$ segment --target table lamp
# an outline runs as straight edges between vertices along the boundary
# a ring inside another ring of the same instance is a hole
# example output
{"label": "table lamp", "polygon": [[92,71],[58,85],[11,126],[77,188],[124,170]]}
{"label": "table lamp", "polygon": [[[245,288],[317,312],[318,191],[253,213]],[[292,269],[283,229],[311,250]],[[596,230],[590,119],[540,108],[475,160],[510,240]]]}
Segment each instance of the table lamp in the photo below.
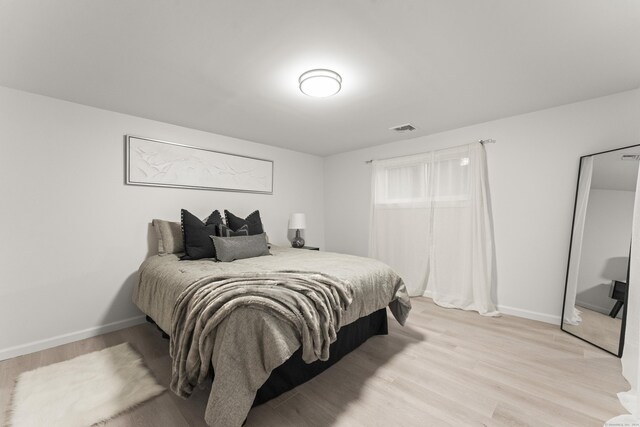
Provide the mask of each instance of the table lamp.
{"label": "table lamp", "polygon": [[301,248],[305,245],[305,241],[300,235],[300,230],[306,228],[306,217],[304,213],[294,213],[290,215],[289,222],[289,229],[295,229],[296,233],[295,237],[292,241],[292,247],[297,248]]}

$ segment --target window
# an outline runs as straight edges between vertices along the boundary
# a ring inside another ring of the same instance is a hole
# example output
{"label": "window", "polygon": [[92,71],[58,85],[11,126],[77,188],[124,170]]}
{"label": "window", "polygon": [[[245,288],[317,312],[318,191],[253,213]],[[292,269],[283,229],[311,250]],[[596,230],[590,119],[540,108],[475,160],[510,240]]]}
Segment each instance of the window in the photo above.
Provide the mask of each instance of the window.
{"label": "window", "polygon": [[411,163],[400,163],[378,166],[375,171],[376,186],[375,203],[381,205],[418,205],[423,204],[427,205],[433,202],[451,202],[468,200],[470,189],[469,174],[470,162],[468,157],[455,156],[450,158],[427,159]]}

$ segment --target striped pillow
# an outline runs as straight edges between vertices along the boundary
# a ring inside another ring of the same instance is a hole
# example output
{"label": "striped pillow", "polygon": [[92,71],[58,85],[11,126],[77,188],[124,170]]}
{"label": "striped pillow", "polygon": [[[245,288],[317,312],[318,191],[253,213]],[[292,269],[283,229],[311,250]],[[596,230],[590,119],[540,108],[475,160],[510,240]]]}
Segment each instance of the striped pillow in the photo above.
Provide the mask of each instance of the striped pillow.
{"label": "striped pillow", "polygon": [[248,225],[244,225],[238,229],[239,230],[234,231],[229,227],[223,224],[218,224],[216,227],[216,236],[221,237],[227,237],[248,236],[249,233]]}

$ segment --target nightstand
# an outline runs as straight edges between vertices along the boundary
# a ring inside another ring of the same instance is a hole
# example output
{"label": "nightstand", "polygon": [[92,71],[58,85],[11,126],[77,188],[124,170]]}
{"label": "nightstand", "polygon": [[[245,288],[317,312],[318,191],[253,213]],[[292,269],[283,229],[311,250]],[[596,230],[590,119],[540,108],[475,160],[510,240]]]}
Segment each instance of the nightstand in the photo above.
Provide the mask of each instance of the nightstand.
{"label": "nightstand", "polygon": [[318,247],[304,246],[300,248],[294,248],[297,249],[305,249],[309,250],[320,251],[320,248]]}

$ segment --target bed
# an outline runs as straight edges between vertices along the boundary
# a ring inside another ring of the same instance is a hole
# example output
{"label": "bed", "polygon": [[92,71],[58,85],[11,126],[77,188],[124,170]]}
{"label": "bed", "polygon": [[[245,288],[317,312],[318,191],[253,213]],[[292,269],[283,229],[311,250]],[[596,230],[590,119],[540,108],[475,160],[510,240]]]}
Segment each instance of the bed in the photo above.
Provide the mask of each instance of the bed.
{"label": "bed", "polygon": [[372,259],[334,253],[312,251],[272,246],[271,255],[245,259],[224,263],[210,260],[182,261],[175,254],[149,257],[140,267],[139,280],[133,292],[133,302],[168,335],[177,335],[175,309],[188,290],[195,287],[206,278],[237,275],[267,275],[273,272],[293,271],[298,275],[325,274],[349,286],[352,296],[350,303],[339,317],[337,335],[328,349],[328,358],[310,363],[309,356],[304,356],[301,335],[291,325],[265,311],[243,305],[229,312],[217,326],[215,337],[208,348],[213,375],[213,382],[205,416],[206,422],[212,426],[226,426],[241,425],[252,406],[265,402],[313,377],[327,368],[372,336],[387,333],[387,306],[399,323],[404,324],[411,307],[408,295],[400,277],[385,264]]}

